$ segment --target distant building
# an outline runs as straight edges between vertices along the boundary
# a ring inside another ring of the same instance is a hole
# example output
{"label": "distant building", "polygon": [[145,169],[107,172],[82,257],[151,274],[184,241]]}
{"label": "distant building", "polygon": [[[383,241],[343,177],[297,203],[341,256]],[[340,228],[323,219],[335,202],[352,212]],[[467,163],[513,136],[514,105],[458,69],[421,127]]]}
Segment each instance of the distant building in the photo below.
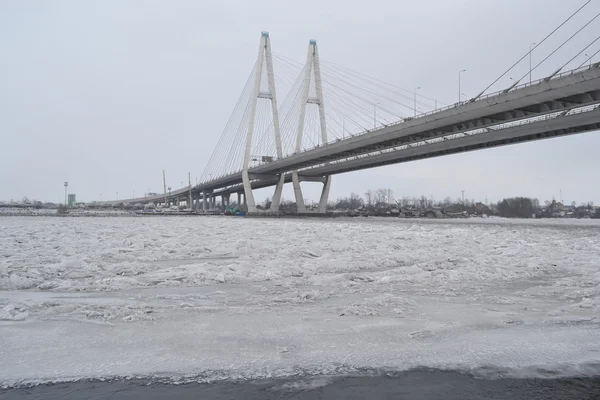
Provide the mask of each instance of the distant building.
{"label": "distant building", "polygon": [[476,202],[474,206],[474,213],[480,215],[490,215],[493,213],[492,212],[488,206],[480,202]]}
{"label": "distant building", "polygon": [[68,207],[71,208],[75,206],[76,202],[76,195],[74,194],[68,194]]}

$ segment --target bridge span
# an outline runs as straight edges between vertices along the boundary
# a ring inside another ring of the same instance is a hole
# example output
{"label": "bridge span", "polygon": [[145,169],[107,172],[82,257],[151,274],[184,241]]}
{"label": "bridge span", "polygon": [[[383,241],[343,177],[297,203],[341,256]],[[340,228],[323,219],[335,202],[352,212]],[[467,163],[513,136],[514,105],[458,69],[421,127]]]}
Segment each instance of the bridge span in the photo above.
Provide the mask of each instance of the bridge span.
{"label": "bridge span", "polygon": [[[256,65],[253,97],[249,103],[251,112],[247,129],[244,162],[241,169],[205,180],[196,185],[179,189],[164,195],[119,200],[124,203],[179,203],[184,201],[202,209],[214,208],[216,195],[223,198],[222,204],[228,204],[231,194],[237,194],[239,201],[247,202],[249,212],[257,211],[251,190],[272,186],[276,187],[271,211],[277,212],[283,183],[293,183],[299,211],[305,211],[300,185],[303,180],[324,183],[319,210],[324,213],[332,175],[441,156],[600,130],[600,63],[595,63],[520,85],[515,84],[504,90],[457,103],[434,111],[409,117],[349,136],[328,141],[324,112],[325,102],[321,87],[320,65],[316,41],[310,41],[301,89],[301,109],[295,151],[285,155],[282,150],[269,35],[263,31],[259,48],[259,57]],[[265,158],[257,165],[249,165],[256,104],[259,98],[270,102],[273,110],[273,126],[277,155]],[[306,104],[317,104],[320,117],[321,143],[309,149],[301,149]],[[261,90],[264,63],[269,90]],[[309,97],[309,89],[311,85],[316,87],[316,97]]]}
{"label": "bridge span", "polygon": [[[343,140],[339,139],[296,154],[291,155],[249,169],[253,189],[274,186],[282,174],[286,183],[292,182],[291,171],[298,170],[300,180],[321,181],[327,176],[386,165],[401,163],[446,155],[593,131],[600,129],[600,63],[566,72],[549,79],[541,79],[507,91],[503,91],[472,101],[458,103],[441,110],[411,118]],[[193,186],[191,190],[193,199],[198,200],[237,193],[243,193],[242,171]],[[189,196],[189,187],[173,191],[167,195],[167,202],[185,201]],[[165,195],[121,200],[126,203],[150,202],[164,203]]]}

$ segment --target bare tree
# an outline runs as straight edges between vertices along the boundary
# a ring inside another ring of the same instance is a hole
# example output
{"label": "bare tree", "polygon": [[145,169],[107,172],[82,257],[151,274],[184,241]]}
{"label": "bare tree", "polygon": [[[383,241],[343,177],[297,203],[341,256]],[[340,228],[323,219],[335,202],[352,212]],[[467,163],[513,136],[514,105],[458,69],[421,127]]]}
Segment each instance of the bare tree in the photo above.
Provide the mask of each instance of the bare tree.
{"label": "bare tree", "polygon": [[353,194],[352,192],[349,199],[349,203],[350,209],[356,209],[360,207],[364,204],[364,200],[357,194],[353,192]]}
{"label": "bare tree", "polygon": [[373,194],[372,190],[367,190],[369,191],[365,192],[366,204],[368,208],[372,208],[373,204]]}
{"label": "bare tree", "polygon": [[394,195],[393,190],[389,189],[387,189],[387,193],[386,196],[387,200],[387,204],[388,208],[394,203]]}
{"label": "bare tree", "polygon": [[387,190],[385,189],[377,189],[375,192],[375,206],[378,208],[384,208],[386,204],[387,198]]}

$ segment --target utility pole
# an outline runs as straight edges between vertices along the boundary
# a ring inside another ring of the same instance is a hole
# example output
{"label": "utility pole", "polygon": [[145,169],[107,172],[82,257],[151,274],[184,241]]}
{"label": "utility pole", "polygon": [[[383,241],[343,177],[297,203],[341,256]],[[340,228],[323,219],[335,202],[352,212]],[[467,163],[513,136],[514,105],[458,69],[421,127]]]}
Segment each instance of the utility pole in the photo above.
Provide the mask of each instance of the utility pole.
{"label": "utility pole", "polygon": [[191,174],[192,173],[188,172],[189,190],[189,208],[192,209],[193,209],[193,205],[192,200],[193,202],[192,195],[192,191],[191,178]]}
{"label": "utility pole", "polygon": [[465,191],[463,190],[461,190],[462,195],[462,199],[463,211],[465,211],[465,206],[464,195]]}
{"label": "utility pole", "polygon": [[559,189],[560,195],[560,200],[561,204],[564,204],[563,200],[562,189]]}
{"label": "utility pole", "polygon": [[164,194],[164,205],[166,208],[167,204],[167,190],[166,183],[165,170],[163,170],[163,176]]}

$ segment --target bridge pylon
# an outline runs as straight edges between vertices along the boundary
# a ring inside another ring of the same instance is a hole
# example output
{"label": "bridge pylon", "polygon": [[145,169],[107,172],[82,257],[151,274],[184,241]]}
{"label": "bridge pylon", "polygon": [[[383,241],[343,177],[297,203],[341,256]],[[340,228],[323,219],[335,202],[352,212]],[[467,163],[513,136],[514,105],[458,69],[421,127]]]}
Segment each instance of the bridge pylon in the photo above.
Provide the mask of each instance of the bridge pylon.
{"label": "bridge pylon", "polygon": [[[251,158],[252,144],[252,139],[254,131],[257,103],[259,98],[270,100],[273,119],[273,124],[277,157],[282,159],[283,155],[279,119],[271,49],[270,38],[268,32],[262,32],[260,42],[258,53],[258,58],[256,66],[254,86],[250,108],[250,114],[247,133],[242,171],[242,177],[245,199],[247,206],[248,212],[253,213],[258,212],[252,191],[251,182],[251,177],[249,173],[249,166]],[[277,212],[279,208],[285,178],[283,174],[276,176],[277,183],[270,208],[265,211],[272,212]],[[261,91],[261,84],[263,68],[266,68],[266,73],[268,88],[267,92]]]}
{"label": "bridge pylon", "polygon": [[[321,139],[323,145],[327,143],[327,133],[320,65],[317,44],[316,40],[310,40],[308,48],[302,89],[302,95],[300,105],[300,112],[295,151],[299,154],[302,150],[302,141],[304,129],[306,113],[306,108],[308,104],[318,105]],[[308,179],[304,179],[299,174],[297,170],[292,172],[292,180],[297,207],[299,213],[307,212],[302,193],[300,182]],[[324,176],[315,180],[322,182],[324,186],[321,194],[318,211],[320,213],[325,213],[331,184],[331,176]],[[315,96],[310,98],[311,76],[314,80]],[[313,177],[310,181],[315,181]]]}

